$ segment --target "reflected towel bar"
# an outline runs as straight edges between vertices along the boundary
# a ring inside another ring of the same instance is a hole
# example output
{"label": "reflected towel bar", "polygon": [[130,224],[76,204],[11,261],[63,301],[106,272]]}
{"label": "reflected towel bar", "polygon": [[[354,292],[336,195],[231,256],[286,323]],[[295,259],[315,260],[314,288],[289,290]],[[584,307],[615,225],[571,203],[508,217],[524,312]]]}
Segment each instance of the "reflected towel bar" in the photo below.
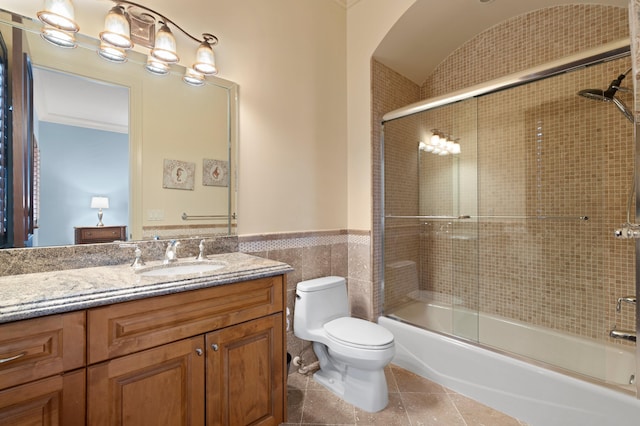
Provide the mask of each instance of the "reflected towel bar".
{"label": "reflected towel bar", "polygon": [[[188,215],[187,213],[183,213],[181,217],[183,221],[184,220],[200,220],[221,219],[228,219],[230,215]],[[231,219],[236,219],[236,214],[235,212],[231,214]]]}

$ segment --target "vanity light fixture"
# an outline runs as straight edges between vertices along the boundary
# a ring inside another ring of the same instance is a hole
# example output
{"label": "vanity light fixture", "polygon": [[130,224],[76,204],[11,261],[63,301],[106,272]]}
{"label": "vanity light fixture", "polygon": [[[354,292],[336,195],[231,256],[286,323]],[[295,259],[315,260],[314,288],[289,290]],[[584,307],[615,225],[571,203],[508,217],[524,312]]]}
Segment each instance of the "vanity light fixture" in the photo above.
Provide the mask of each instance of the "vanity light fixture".
{"label": "vanity light fixture", "polygon": [[[124,8],[120,5],[116,5],[110,10],[105,19],[105,24],[104,31],[99,34],[100,38],[105,45],[109,45],[121,49],[129,49],[133,47],[133,44],[130,37],[130,28],[129,21],[124,12]],[[102,45],[99,49],[102,50]]]}
{"label": "vanity light fixture", "polygon": [[204,83],[204,75],[201,73],[191,68],[187,68],[187,69],[184,76],[183,77],[183,81],[188,84],[194,86],[202,86]]}
{"label": "vanity light fixture", "polygon": [[446,134],[436,129],[431,130],[432,135],[426,143],[421,141],[419,143],[419,150],[443,156],[451,154],[456,155],[461,153],[461,149],[458,138],[455,139],[451,136]]}
{"label": "vanity light fixture", "polygon": [[76,47],[75,37],[74,34],[79,30],[79,26],[75,21],[75,14],[74,7],[71,0],[44,0],[44,10],[38,12],[37,16],[45,25],[41,31],[41,36],[49,42],[60,47],[68,48],[72,48]]}
{"label": "vanity light fixture", "polygon": [[91,208],[95,209],[95,208],[99,209],[98,214],[98,218],[99,220],[96,226],[100,227],[104,226],[103,221],[102,223],[103,213],[102,209],[109,209],[109,198],[107,197],[95,196],[91,198]]}
{"label": "vanity light fixture", "polygon": [[[164,15],[141,4],[126,0],[110,0],[117,4],[106,14],[104,30],[99,35],[101,42],[97,52],[101,57],[110,61],[121,63],[127,61],[126,50],[133,48],[134,44],[150,49],[146,69],[154,75],[167,75],[171,64],[179,63],[176,40],[170,27],[176,29],[198,44],[195,61],[191,68],[187,67],[183,79],[188,84],[198,86],[204,84],[205,76],[218,74],[213,48],[218,42],[218,38],[211,33],[203,33],[201,39],[193,36]],[[74,19],[74,8],[71,0],[44,0],[44,9],[36,14],[45,25],[42,30],[42,37],[61,47],[76,47],[74,33],[80,30]],[[155,33],[156,20],[161,28]]]}

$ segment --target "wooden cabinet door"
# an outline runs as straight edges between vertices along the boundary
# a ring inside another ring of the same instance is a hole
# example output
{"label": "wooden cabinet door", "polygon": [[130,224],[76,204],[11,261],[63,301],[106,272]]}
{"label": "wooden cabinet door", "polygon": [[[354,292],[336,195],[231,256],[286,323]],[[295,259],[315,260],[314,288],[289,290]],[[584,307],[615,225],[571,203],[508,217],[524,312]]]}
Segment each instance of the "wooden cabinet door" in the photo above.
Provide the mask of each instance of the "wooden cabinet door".
{"label": "wooden cabinet door", "polygon": [[85,338],[86,332],[84,312],[74,312],[8,323],[0,325],[0,389],[4,389],[25,383],[77,369],[85,365]]}
{"label": "wooden cabinet door", "polygon": [[227,425],[231,426],[254,425],[278,425],[284,421],[285,403],[283,348],[283,315],[279,313],[207,334],[207,425]]}
{"label": "wooden cabinet door", "polygon": [[197,336],[108,361],[88,368],[88,403],[87,407],[88,424],[92,426],[113,425],[150,425],[159,426],[204,425],[205,358],[204,336]]}
{"label": "wooden cabinet door", "polygon": [[64,375],[59,375],[0,391],[0,426],[81,426],[85,424],[85,370],[83,369]]}

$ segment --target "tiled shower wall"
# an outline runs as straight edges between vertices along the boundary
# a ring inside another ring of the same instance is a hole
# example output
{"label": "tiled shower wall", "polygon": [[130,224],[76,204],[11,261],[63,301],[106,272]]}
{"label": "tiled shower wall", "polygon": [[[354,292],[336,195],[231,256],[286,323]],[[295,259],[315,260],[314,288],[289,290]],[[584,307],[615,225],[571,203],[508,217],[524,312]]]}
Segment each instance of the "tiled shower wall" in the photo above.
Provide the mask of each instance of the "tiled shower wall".
{"label": "tiled shower wall", "polygon": [[[612,231],[626,220],[626,208],[633,170],[632,125],[611,105],[604,105],[575,96],[579,89],[606,87],[610,81],[629,67],[630,60],[622,59],[580,72],[502,92],[478,100],[477,134],[463,142],[463,155],[477,141],[477,180],[475,189],[462,185],[459,194],[441,192],[447,184],[432,184],[419,198],[431,201],[419,206],[417,180],[417,141],[433,126],[460,136],[466,127],[450,122],[454,114],[435,111],[416,128],[413,122],[392,131],[403,134],[397,155],[385,157],[387,173],[396,170],[404,177],[387,180],[386,192],[399,208],[390,214],[474,214],[486,218],[478,222],[410,223],[387,220],[387,226],[395,226],[393,237],[385,239],[386,266],[406,259],[419,264],[421,289],[454,296],[468,307],[603,340],[614,323],[620,328],[635,328],[633,308],[615,313],[615,298],[635,293],[633,243],[612,238]],[[448,57],[421,87],[422,98],[441,95],[628,36],[627,11],[620,8],[595,5],[572,5],[549,8],[511,19],[480,34]],[[374,134],[374,175],[379,169],[377,125],[382,114],[398,107],[398,86],[410,85],[406,79],[373,60]],[[402,292],[395,292],[386,285],[385,294],[388,304],[401,303]],[[374,213],[374,249],[382,247],[377,237],[381,226]],[[471,192],[479,193],[476,201],[460,206]],[[412,90],[405,90],[405,105],[415,101]],[[381,202],[374,187],[374,210],[379,211]],[[462,211],[475,203],[477,212]],[[419,258],[411,248],[420,245]],[[439,204],[432,212],[424,209]],[[423,170],[437,171],[434,165]],[[541,215],[550,219],[530,219]]]}

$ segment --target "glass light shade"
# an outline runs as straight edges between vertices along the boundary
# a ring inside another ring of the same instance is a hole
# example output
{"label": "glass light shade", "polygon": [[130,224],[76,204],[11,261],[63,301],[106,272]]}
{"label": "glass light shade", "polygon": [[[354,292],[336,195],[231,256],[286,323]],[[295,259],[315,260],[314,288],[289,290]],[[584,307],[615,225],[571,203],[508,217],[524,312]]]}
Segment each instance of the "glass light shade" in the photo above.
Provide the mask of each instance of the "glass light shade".
{"label": "glass light shade", "polygon": [[188,84],[194,86],[202,86],[204,83],[204,75],[201,73],[190,68],[187,68],[183,77],[183,81]]}
{"label": "glass light shade", "polygon": [[165,23],[163,23],[156,36],[155,45],[151,52],[152,57],[167,63],[175,63],[179,61],[179,57],[177,55],[176,41],[172,33]]}
{"label": "glass light shade", "polygon": [[156,59],[151,56],[148,56],[147,62],[145,66],[145,69],[152,74],[160,76],[168,75],[169,71],[169,65],[162,61]]}
{"label": "glass light shade", "polygon": [[121,48],[113,46],[107,43],[101,42],[100,46],[97,52],[100,57],[109,61],[119,63],[123,63],[127,61],[127,56],[125,50]]}
{"label": "glass light shade", "polygon": [[67,32],[48,26],[44,26],[41,30],[41,37],[47,41],[59,47],[68,48],[73,48],[77,47],[74,34],[73,32]]}
{"label": "glass light shade", "polygon": [[433,134],[433,135],[430,140],[431,145],[437,146],[439,142],[440,138],[437,134]]}
{"label": "glass light shade", "polygon": [[205,75],[215,75],[218,71],[215,64],[215,58],[213,50],[211,46],[206,42],[202,42],[199,46],[196,52],[196,61],[193,66],[193,69]]}
{"label": "glass light shade", "polygon": [[451,153],[454,154],[460,154],[461,152],[461,147],[459,143],[454,143],[453,149],[452,149]]}
{"label": "glass light shade", "polygon": [[119,48],[125,49],[129,49],[133,47],[133,44],[130,38],[130,27],[129,22],[123,11],[122,7],[116,6],[110,10],[105,19],[104,31],[99,34],[101,40]]}
{"label": "glass light shade", "polygon": [[45,0],[44,5],[44,10],[37,12],[37,17],[44,23],[60,30],[72,32],[76,32],[80,29],[75,20],[74,7],[71,0]]}
{"label": "glass light shade", "polygon": [[91,200],[91,208],[97,208],[108,209],[109,207],[109,198],[107,197],[92,197]]}

